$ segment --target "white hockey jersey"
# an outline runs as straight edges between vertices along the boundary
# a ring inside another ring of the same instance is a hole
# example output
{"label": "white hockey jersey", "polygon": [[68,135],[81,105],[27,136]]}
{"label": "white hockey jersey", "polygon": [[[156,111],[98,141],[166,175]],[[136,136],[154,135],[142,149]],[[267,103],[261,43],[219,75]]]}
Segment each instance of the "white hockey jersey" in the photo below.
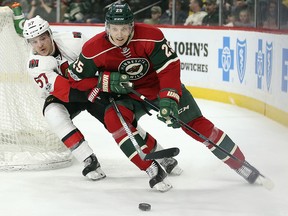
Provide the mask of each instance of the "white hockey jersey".
{"label": "white hockey jersey", "polygon": [[61,100],[65,102],[69,102],[69,95],[70,89],[69,80],[67,79],[66,72],[69,65],[76,60],[81,52],[83,44],[87,41],[86,37],[79,32],[53,32],[53,39],[55,46],[55,52],[53,56],[42,56],[35,54],[31,51],[27,65],[29,74],[37,84],[39,88],[40,92],[40,96],[45,99],[51,94]]}

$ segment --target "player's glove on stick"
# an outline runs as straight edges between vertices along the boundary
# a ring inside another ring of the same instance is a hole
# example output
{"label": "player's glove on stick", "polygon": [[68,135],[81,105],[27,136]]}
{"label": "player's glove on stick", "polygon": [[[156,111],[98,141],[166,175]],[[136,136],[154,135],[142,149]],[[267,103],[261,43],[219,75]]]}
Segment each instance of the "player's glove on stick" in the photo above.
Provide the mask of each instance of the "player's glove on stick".
{"label": "player's glove on stick", "polygon": [[179,117],[178,112],[178,103],[180,98],[178,94],[175,90],[171,89],[164,89],[160,91],[159,95],[160,99],[159,106],[159,113],[157,116],[158,119],[162,121],[168,125],[168,127],[178,128],[181,126],[180,125],[176,120],[172,119],[171,119],[170,115],[175,116],[173,117],[177,118]]}
{"label": "player's glove on stick", "polygon": [[97,87],[102,89],[103,92],[111,92],[119,94],[128,94],[130,91],[123,86],[124,83],[129,85],[132,82],[129,82],[129,76],[125,74],[122,74],[118,72],[101,72],[99,76],[98,84]]}

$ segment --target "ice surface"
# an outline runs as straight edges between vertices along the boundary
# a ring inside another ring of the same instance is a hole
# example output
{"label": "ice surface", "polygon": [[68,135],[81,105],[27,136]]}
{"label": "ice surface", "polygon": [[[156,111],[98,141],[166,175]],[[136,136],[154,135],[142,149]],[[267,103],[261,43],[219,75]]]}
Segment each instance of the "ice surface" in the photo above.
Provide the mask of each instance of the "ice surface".
{"label": "ice surface", "polygon": [[[288,216],[288,163],[287,152],[288,128],[249,110],[230,105],[197,99],[204,115],[227,133],[241,148],[249,162],[274,181],[275,187],[271,192],[260,186],[250,185],[233,171],[213,156],[209,150],[200,143],[193,140],[179,129],[175,130],[168,128],[154,116],[147,116],[140,121],[141,126],[155,136],[164,147],[172,147],[176,146],[180,148],[180,154],[176,157],[184,171],[181,176],[171,176],[169,179],[173,186],[173,189],[165,193],[156,192],[149,188],[147,173],[138,170],[124,155],[111,137],[98,122],[85,112],[76,117],[74,121],[95,151],[108,178],[97,182],[93,182],[86,179],[81,175],[82,165],[75,161],[72,167],[49,171],[1,172],[0,185],[0,216],[93,216],[139,216],[143,215],[156,216],[254,216]],[[152,208],[151,212],[143,212],[138,209],[139,202],[146,202],[151,204]]]}

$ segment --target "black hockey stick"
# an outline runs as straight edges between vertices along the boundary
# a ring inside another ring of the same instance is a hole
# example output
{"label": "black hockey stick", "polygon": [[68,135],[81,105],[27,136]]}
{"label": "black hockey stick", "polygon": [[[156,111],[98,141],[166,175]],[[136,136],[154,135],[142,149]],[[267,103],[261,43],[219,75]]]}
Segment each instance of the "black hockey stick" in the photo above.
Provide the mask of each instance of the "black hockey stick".
{"label": "black hockey stick", "polygon": [[150,160],[159,159],[167,157],[167,158],[176,156],[178,155],[180,151],[179,148],[174,148],[164,149],[159,151],[148,153],[150,154],[145,154],[141,149],[141,148],[138,144],[133,134],[125,120],[118,107],[113,97],[110,97],[109,100],[111,103],[122,125],[129,138],[134,146],[137,152],[142,160]]}
{"label": "black hockey stick", "polygon": [[[240,159],[235,156],[231,154],[220,146],[219,146],[209,139],[194,129],[178,118],[174,117],[173,115],[169,115],[169,117],[175,121],[176,121],[183,127],[192,132],[200,138],[204,140],[204,142],[208,142],[209,143],[216,148],[234,160],[238,162],[242,165],[252,170],[257,170],[254,167],[245,161],[240,160]],[[142,95],[131,87],[127,85],[124,85],[125,88],[129,89],[129,91],[137,96],[142,100],[148,104],[153,110],[159,112],[160,110],[160,108],[158,106],[148,99],[143,95]],[[262,174],[258,171],[260,176],[263,178],[261,182],[261,183],[266,189],[271,190],[273,189],[274,185],[273,181],[267,177]]]}
{"label": "black hockey stick", "polygon": [[[209,139],[196,130],[191,127],[187,124],[178,118],[174,117],[173,115],[169,115],[169,117],[175,121],[176,121],[183,127],[192,132],[200,138],[204,140],[204,142],[208,142],[209,143],[216,148],[224,153],[231,158],[250,169],[255,169],[254,167],[247,163],[246,163],[235,156],[231,154],[220,146],[219,146]],[[129,86],[125,85],[124,84],[125,88],[129,89],[129,91],[137,96],[142,100],[148,104],[153,110],[159,112],[160,110],[160,108],[155,104],[144,96]],[[261,173],[260,175],[263,177],[264,177]]]}

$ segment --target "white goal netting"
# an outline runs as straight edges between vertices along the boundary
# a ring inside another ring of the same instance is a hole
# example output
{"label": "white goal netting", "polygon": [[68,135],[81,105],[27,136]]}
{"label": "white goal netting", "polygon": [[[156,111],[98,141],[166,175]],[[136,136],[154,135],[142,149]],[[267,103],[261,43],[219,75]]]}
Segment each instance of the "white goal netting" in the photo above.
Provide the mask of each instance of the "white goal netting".
{"label": "white goal netting", "polygon": [[34,170],[51,169],[65,167],[71,165],[72,161],[72,157],[70,152],[58,138],[53,133],[49,131],[48,127],[42,114],[43,100],[39,98],[36,87],[27,73],[26,68],[26,63],[28,55],[28,47],[23,38],[18,36],[14,28],[13,19],[13,14],[11,9],[7,7],[0,7],[0,170]]}

